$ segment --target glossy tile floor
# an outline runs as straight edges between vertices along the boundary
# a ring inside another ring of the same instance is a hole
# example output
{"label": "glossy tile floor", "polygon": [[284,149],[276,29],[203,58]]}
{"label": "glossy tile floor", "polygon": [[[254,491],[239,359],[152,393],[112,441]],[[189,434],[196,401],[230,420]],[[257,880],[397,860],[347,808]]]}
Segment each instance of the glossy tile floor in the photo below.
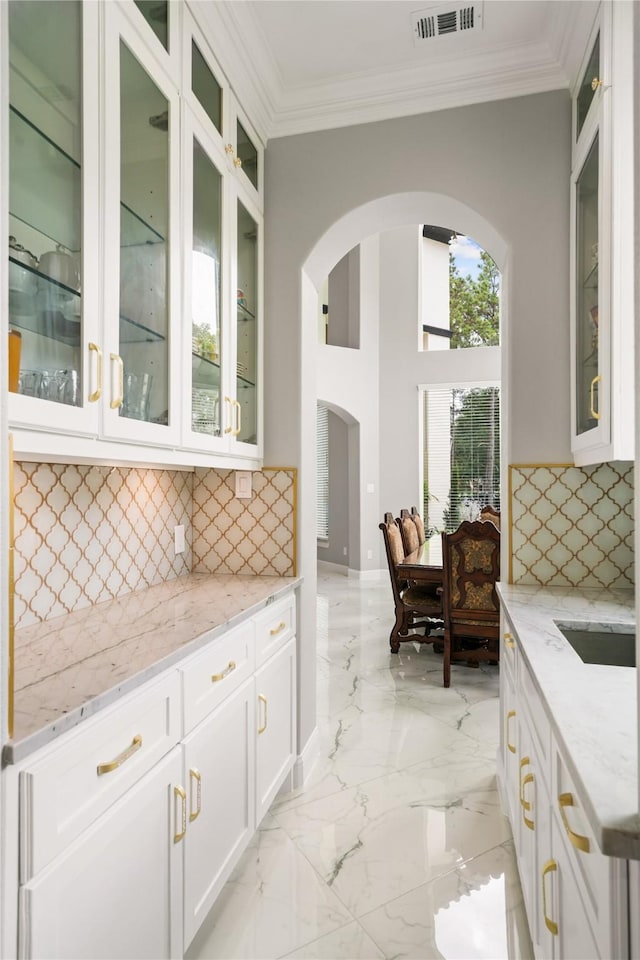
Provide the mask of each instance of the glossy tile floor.
{"label": "glossy tile floor", "polygon": [[392,622],[392,599],[388,581],[361,582],[320,570],[318,581],[318,720],[321,756],[303,792],[287,795],[274,804],[189,949],[187,957],[262,960],[285,957],[354,960],[361,958],[442,958],[464,960],[532,957],[509,824],[500,812],[495,776],[498,739],[498,667],[483,664],[475,669],[455,663],[449,690],[442,688],[442,659],[428,646],[403,644],[399,655],[390,655],[388,637]]}

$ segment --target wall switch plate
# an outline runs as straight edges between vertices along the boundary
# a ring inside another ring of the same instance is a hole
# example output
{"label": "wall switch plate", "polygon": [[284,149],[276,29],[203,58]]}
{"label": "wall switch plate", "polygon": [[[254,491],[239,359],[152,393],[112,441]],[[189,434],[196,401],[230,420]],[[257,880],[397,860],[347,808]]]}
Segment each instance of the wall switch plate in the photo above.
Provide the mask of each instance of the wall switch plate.
{"label": "wall switch plate", "polygon": [[178,554],[185,552],[185,530],[184,525],[176,525],[174,528],[174,545],[175,553]]}
{"label": "wall switch plate", "polygon": [[252,497],[252,476],[251,471],[235,471],[235,492],[236,498],[249,499]]}

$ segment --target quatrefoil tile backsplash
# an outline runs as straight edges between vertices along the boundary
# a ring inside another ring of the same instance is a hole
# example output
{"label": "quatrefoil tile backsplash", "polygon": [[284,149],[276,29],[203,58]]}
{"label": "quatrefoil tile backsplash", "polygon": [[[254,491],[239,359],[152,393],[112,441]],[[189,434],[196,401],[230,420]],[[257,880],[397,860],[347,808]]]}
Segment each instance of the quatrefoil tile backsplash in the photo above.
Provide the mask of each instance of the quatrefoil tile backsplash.
{"label": "quatrefoil tile backsplash", "polygon": [[[193,572],[227,572],[289,576],[295,569],[295,470],[268,470],[253,472],[253,494],[248,500],[235,498],[234,470],[207,470],[187,471],[19,462],[14,463],[15,595],[15,625],[21,628]],[[185,525],[186,551],[175,555],[173,533],[175,525]]]}
{"label": "quatrefoil tile backsplash", "polygon": [[632,588],[634,584],[634,464],[626,462],[614,462],[588,467],[577,467],[569,465],[511,465],[510,470],[510,534],[511,582],[519,584],[542,584],[552,586],[612,587]]}

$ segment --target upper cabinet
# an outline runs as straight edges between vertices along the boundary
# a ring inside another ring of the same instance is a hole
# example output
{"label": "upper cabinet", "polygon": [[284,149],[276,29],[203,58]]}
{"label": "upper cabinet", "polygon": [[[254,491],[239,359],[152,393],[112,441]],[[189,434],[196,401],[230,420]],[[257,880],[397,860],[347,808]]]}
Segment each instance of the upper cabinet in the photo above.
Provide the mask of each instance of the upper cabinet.
{"label": "upper cabinet", "polygon": [[258,466],[261,458],[262,162],[259,138],[237,104],[205,36],[185,3],[134,0],[104,3],[61,0],[30,4],[9,2],[10,66],[9,316],[15,373],[8,409],[17,455],[102,458],[156,462]]}
{"label": "upper cabinet", "polygon": [[631,141],[633,107],[631,97],[632,53],[631,4],[603,4],[593,29],[573,98],[573,122],[571,232],[572,241],[571,328],[572,358],[572,449],[576,465],[634,459],[633,372],[633,226],[632,217],[634,184]]}

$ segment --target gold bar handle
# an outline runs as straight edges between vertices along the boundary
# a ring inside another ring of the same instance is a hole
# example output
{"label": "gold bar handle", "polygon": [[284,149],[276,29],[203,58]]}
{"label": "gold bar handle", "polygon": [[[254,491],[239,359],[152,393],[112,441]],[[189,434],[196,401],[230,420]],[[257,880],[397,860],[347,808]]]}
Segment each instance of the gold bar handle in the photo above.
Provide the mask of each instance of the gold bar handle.
{"label": "gold bar handle", "polygon": [[175,831],[173,841],[176,843],[180,842],[184,837],[186,833],[187,821],[187,803],[186,792],[182,786],[176,785],[174,788],[174,813],[176,825],[178,822],[178,818],[176,814],[175,803],[179,798],[181,802],[181,831]]}
{"label": "gold bar handle", "polygon": [[566,812],[566,808],[576,806],[572,793],[566,792],[558,795],[558,800],[562,822],[568,836],[571,842],[575,848],[585,853],[590,853],[590,841],[588,837],[576,833],[570,828]]}
{"label": "gold bar handle", "polygon": [[92,342],[89,342],[88,347],[89,351],[96,354],[96,389],[91,392],[88,397],[89,402],[96,402],[102,396],[102,352],[99,346]]}
{"label": "gold bar handle", "polygon": [[[124,364],[122,359],[118,354],[110,353],[110,360],[116,363],[118,370],[118,381],[117,396],[110,401],[110,409],[118,409],[123,403],[124,381]],[[112,380],[112,397],[113,395],[113,378]]]}
{"label": "gold bar handle", "polygon": [[507,747],[509,751],[515,754],[516,752],[516,746],[510,743],[509,732],[509,722],[512,718],[516,716],[516,710],[512,710],[507,712],[506,719],[506,737]]}
{"label": "gold bar handle", "polygon": [[211,675],[211,680],[213,683],[221,681],[227,677],[235,670],[237,666],[234,661],[229,661],[228,666],[222,672]]}
{"label": "gold bar handle", "polygon": [[528,828],[533,831],[535,827],[534,821],[525,815],[524,810],[531,810],[531,804],[524,800],[524,789],[527,784],[534,782],[534,775],[530,773],[524,777],[522,784],[523,810],[523,821]]}
{"label": "gold bar handle", "polygon": [[554,936],[558,936],[558,927],[557,923],[549,918],[547,910],[546,891],[545,879],[548,874],[557,871],[557,864],[555,860],[551,859],[546,862],[542,871],[542,890],[543,912],[545,923],[548,929]]}
{"label": "gold bar handle", "polygon": [[525,810],[530,810],[530,805],[524,800],[523,789],[523,773],[524,767],[530,765],[530,759],[527,755],[526,757],[522,758],[520,762],[520,784],[519,797],[521,805]]}
{"label": "gold bar handle", "polygon": [[[233,430],[233,426],[230,422],[230,426],[225,427],[224,432],[226,434],[230,434]],[[231,406],[233,402],[230,397],[226,396],[224,398],[225,403]],[[229,420],[232,420],[231,416],[229,416]]]}
{"label": "gold bar handle", "polygon": [[266,731],[267,727],[267,701],[266,697],[260,694],[258,697],[259,702],[264,705],[264,724],[258,727],[258,734],[261,734]]}
{"label": "gold bar handle", "polygon": [[[200,773],[196,768],[192,767],[189,771],[190,783],[190,797],[189,822],[193,822],[199,815],[201,811],[201,784],[202,778]],[[196,804],[197,804],[195,812],[193,810],[193,781],[196,780]]]}
{"label": "gold bar handle", "polygon": [[129,759],[135,753],[142,747],[142,737],[139,735],[135,735],[131,744],[113,760],[109,762],[99,764],[97,767],[97,775],[100,776],[113,771],[119,767]]}
{"label": "gold bar handle", "polygon": [[504,633],[504,641],[505,645],[509,648],[515,648],[515,641],[510,633]]}
{"label": "gold bar handle", "polygon": [[270,630],[270,635],[275,636],[288,626],[285,621],[281,621],[278,626]]}
{"label": "gold bar handle", "polygon": [[601,416],[600,412],[595,409],[594,402],[594,394],[595,386],[602,381],[602,376],[597,374],[592,380],[590,386],[590,414],[593,419],[599,420]]}

